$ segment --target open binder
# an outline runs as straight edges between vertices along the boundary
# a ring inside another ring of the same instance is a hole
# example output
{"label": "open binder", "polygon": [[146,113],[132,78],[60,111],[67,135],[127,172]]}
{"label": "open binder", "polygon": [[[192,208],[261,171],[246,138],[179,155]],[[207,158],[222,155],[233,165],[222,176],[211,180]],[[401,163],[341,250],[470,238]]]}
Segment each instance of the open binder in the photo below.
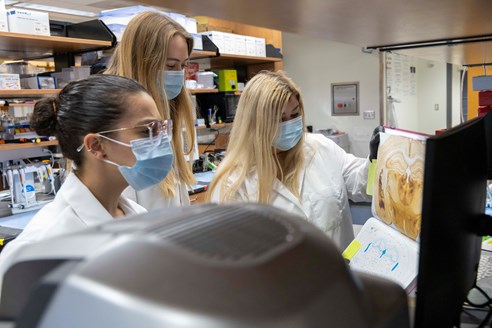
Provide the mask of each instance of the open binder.
{"label": "open binder", "polygon": [[409,294],[415,288],[418,269],[418,239],[420,230],[425,154],[425,140],[429,136],[408,131],[387,128],[385,132],[380,134],[380,142],[377,161],[373,162],[370,169],[368,183],[368,193],[371,189],[373,194],[372,207],[372,217],[366,222],[354,240],[343,253],[343,257],[350,260],[351,269],[376,275],[398,282]]}

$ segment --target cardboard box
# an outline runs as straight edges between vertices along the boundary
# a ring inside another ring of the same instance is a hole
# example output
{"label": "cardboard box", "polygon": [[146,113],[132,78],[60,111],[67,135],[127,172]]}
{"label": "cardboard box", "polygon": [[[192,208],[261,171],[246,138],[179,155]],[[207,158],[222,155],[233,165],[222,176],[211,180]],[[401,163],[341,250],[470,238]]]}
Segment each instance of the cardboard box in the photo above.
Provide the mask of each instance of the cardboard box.
{"label": "cardboard box", "polygon": [[226,26],[221,26],[219,22],[219,25],[216,19],[214,23],[214,21],[212,18],[211,21],[208,17],[204,16],[198,16],[194,17],[196,20],[198,33],[211,31],[215,31],[227,33],[233,33],[233,31],[230,27]]}
{"label": "cardboard box", "polygon": [[219,50],[220,53],[225,53],[224,40],[224,34],[223,32],[213,31],[209,31],[207,32],[198,33],[200,34],[205,35],[216,45]]}
{"label": "cardboard box", "polygon": [[237,71],[235,70],[220,70],[218,71],[219,83],[219,91],[223,92],[232,91],[237,91],[238,87],[237,75]]}
{"label": "cardboard box", "polygon": [[21,90],[19,74],[0,74],[0,89],[3,90]]}
{"label": "cardboard box", "polygon": [[138,5],[136,6],[132,6],[101,11],[99,15],[99,19],[104,22],[116,37],[118,41],[120,41],[126,27],[130,21],[132,19],[138,14],[142,12],[149,11],[157,11],[168,16],[171,16],[167,12],[159,11],[154,8],[145,6]]}
{"label": "cardboard box", "polygon": [[256,38],[251,36],[245,36],[246,54],[248,56],[256,56]]}
{"label": "cardboard box", "polygon": [[1,9],[0,7],[0,31],[4,32],[8,32],[9,30],[8,23],[7,12],[5,9]]}
{"label": "cardboard box", "polygon": [[234,54],[241,55],[243,56],[246,55],[246,40],[244,35],[240,35],[236,34],[234,36]]}
{"label": "cardboard box", "polygon": [[221,52],[228,54],[236,54],[235,51],[235,35],[230,33],[223,33],[223,40],[224,50]]}
{"label": "cardboard box", "polygon": [[186,21],[186,16],[178,13],[175,13],[171,12],[170,15],[170,17],[184,28],[186,29],[187,22]]}
{"label": "cardboard box", "polygon": [[7,11],[8,23],[9,32],[43,35],[50,35],[49,17],[48,13],[28,10],[22,9],[11,9]]}
{"label": "cardboard box", "polygon": [[232,33],[232,29],[229,28],[212,25],[204,24],[197,24],[197,29],[198,33],[210,31],[217,31],[227,33]]}
{"label": "cardboard box", "polygon": [[192,18],[186,17],[186,29],[189,33],[194,34],[198,33],[197,28],[197,24],[196,19]]}
{"label": "cardboard box", "polygon": [[193,38],[193,49],[196,50],[203,50],[203,46],[202,35],[200,34],[190,33]]}
{"label": "cardboard box", "polygon": [[257,57],[266,57],[266,51],[265,38],[255,38],[255,46],[256,50],[255,52]]}

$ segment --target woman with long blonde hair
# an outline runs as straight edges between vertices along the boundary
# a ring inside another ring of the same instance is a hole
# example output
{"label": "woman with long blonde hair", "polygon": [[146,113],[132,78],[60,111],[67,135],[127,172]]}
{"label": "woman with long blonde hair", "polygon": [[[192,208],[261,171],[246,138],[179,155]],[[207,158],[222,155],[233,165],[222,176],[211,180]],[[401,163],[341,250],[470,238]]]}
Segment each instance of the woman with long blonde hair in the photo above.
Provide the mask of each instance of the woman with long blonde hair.
{"label": "woman with long blonde hair", "polygon": [[256,202],[272,205],[299,215],[314,224],[334,240],[340,249],[344,249],[354,238],[348,199],[355,201],[371,200],[365,192],[369,162],[366,158],[359,158],[347,153],[331,140],[319,134],[304,133],[304,107],[299,89],[283,72],[264,72],[259,73],[249,81],[240,98],[225,157],[219,166],[209,189],[210,200],[217,202]]}
{"label": "woman with long blonde hair", "polygon": [[184,71],[187,66],[193,47],[193,38],[183,27],[167,16],[156,11],[148,11],[139,14],[130,21],[112,57],[105,73],[123,76],[140,82],[149,92],[155,101],[163,119],[172,121],[174,125],[172,143],[174,154],[173,170],[159,185],[143,190],[134,190],[130,188],[125,191],[126,196],[135,200],[148,210],[172,206],[189,205],[187,186],[195,183],[190,163],[184,157],[193,153],[194,139],[194,131],[193,106],[191,97],[184,84]]}

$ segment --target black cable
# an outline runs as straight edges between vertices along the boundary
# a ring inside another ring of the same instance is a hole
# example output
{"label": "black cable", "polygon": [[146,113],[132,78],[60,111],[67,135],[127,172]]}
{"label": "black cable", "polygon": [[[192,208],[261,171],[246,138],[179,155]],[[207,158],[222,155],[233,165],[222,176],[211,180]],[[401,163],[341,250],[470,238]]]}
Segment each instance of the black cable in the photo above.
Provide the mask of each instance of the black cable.
{"label": "black cable", "polygon": [[217,132],[214,138],[211,142],[207,144],[207,146],[203,151],[203,153],[205,153],[209,147],[210,146],[215,143],[216,140],[220,133],[220,131],[219,131],[220,129],[215,129],[216,133]]}
{"label": "black cable", "polygon": [[213,128],[209,129],[212,131],[216,131],[218,133],[215,136],[214,140],[210,142],[207,146],[203,151],[204,154],[210,146],[215,143],[219,135],[221,130],[225,129],[228,126],[224,125],[223,127],[217,128]]}
{"label": "black cable", "polygon": [[478,327],[479,328],[486,327],[486,326],[490,319],[492,315],[492,307],[489,306],[489,310],[486,316],[482,321]]}
{"label": "black cable", "polygon": [[472,306],[478,308],[483,308],[491,305],[492,304],[492,300],[488,295],[482,288],[475,284],[472,289],[476,289],[483,295],[486,300],[486,302],[482,304],[476,304],[469,300],[467,296],[466,301],[466,302]]}
{"label": "black cable", "polygon": [[[492,316],[492,300],[484,290],[475,283],[474,287],[473,288],[477,290],[483,295],[486,300],[486,302],[482,304],[477,304],[471,301],[470,301],[468,297],[467,296],[466,301],[468,304],[476,309],[481,309],[488,308],[488,310],[487,314],[483,320],[480,323],[478,327],[481,328],[481,327],[485,327],[490,320]],[[462,311],[466,314],[467,312],[463,307]]]}

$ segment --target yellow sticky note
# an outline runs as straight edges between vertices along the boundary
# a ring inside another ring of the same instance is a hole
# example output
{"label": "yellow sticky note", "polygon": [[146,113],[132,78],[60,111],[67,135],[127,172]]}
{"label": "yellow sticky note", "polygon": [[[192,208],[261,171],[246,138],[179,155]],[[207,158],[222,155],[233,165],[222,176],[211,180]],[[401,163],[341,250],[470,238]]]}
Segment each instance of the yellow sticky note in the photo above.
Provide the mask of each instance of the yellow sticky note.
{"label": "yellow sticky note", "polygon": [[345,259],[350,260],[358,251],[361,247],[362,245],[358,240],[354,239],[344,251],[342,254],[342,255]]}
{"label": "yellow sticky note", "polygon": [[366,190],[366,194],[369,195],[373,195],[374,187],[375,176],[376,170],[376,166],[377,160],[373,159],[371,163],[370,164],[368,171],[368,176]]}

